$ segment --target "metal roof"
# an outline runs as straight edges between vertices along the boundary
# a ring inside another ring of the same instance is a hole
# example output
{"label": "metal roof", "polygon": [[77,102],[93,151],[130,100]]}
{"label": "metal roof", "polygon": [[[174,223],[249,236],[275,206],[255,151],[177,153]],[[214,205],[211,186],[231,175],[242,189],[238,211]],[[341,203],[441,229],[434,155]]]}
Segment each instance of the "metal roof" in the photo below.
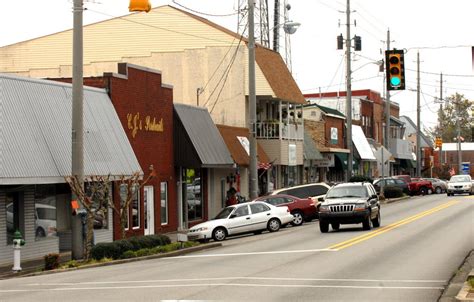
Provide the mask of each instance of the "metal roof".
{"label": "metal roof", "polygon": [[310,134],[306,131],[304,133],[304,142],[303,155],[305,160],[321,160],[324,158],[323,157],[320,152],[315,145],[315,143]]}
{"label": "metal roof", "polygon": [[[0,74],[0,184],[23,184],[56,183],[65,182],[64,177],[71,174],[72,86],[69,84]],[[84,175],[110,175],[114,176],[128,175],[141,170],[140,166],[113,106],[105,90],[84,87]]]}
{"label": "metal roof", "polygon": [[[400,116],[400,120],[405,123],[406,130],[405,133],[407,136],[411,134],[415,134],[416,136],[417,130],[417,126],[413,121],[412,119],[407,116]],[[432,143],[426,136],[422,131],[420,131],[421,143],[421,147],[433,147]]]}
{"label": "metal roof", "polygon": [[231,167],[234,162],[224,141],[216,126],[213,122],[207,108],[203,108],[189,105],[175,103],[174,108],[186,131],[200,159],[202,166],[207,168],[227,166]]}

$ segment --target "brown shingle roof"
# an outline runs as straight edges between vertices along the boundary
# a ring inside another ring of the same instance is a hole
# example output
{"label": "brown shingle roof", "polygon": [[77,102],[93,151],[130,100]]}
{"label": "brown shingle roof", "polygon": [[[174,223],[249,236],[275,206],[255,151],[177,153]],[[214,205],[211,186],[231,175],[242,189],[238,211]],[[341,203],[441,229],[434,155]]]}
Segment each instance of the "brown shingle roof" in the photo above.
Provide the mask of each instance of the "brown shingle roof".
{"label": "brown shingle roof", "polygon": [[[249,137],[249,132],[248,128],[236,127],[224,125],[216,125],[223,138],[226,145],[230,153],[236,164],[243,166],[249,166],[249,157],[247,153],[236,136]],[[258,162],[263,163],[268,163],[270,162],[269,158],[261,146],[257,142],[257,150]]]}
{"label": "brown shingle roof", "polygon": [[256,46],[255,51],[256,61],[274,92],[277,98],[294,103],[302,104],[306,104],[305,98],[296,83],[288,69],[280,54],[274,51],[264,47]]}

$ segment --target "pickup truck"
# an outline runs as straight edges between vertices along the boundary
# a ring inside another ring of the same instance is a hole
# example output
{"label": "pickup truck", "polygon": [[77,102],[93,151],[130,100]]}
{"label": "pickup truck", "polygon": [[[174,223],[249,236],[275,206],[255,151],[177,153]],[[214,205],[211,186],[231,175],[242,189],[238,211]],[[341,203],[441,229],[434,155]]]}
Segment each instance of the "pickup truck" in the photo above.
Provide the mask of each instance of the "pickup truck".
{"label": "pickup truck", "polygon": [[408,183],[409,195],[414,195],[419,194],[423,195],[430,194],[434,191],[431,181],[423,179],[424,178],[411,178],[411,176],[407,175],[396,175],[392,177],[394,178],[401,179]]}

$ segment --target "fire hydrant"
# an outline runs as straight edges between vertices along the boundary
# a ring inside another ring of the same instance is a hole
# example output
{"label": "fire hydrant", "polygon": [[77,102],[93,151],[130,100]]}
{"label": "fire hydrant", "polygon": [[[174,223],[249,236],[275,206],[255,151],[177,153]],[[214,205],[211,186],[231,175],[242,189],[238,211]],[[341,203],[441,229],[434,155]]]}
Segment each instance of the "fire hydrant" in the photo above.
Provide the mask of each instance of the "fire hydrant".
{"label": "fire hydrant", "polygon": [[22,237],[21,233],[18,229],[14,234],[13,239],[14,259],[14,264],[12,270],[16,272],[18,272],[22,270],[20,263],[21,263],[21,246],[25,245],[25,241]]}

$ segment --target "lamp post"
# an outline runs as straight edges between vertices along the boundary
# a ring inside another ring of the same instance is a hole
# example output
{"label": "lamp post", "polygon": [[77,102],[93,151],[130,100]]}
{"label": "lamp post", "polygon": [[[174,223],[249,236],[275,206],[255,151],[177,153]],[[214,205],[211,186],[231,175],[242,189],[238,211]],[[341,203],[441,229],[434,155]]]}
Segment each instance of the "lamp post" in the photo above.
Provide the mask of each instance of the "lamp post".
{"label": "lamp post", "polygon": [[255,0],[248,0],[248,22],[249,26],[248,51],[249,85],[249,133],[250,131],[249,140],[249,155],[250,159],[249,164],[249,175],[250,179],[249,186],[250,199],[252,200],[258,197],[257,153],[256,128],[255,130],[256,114],[256,101],[255,56],[254,24],[254,10]]}

